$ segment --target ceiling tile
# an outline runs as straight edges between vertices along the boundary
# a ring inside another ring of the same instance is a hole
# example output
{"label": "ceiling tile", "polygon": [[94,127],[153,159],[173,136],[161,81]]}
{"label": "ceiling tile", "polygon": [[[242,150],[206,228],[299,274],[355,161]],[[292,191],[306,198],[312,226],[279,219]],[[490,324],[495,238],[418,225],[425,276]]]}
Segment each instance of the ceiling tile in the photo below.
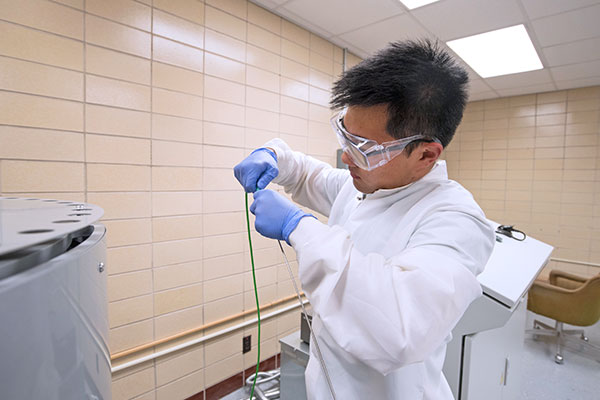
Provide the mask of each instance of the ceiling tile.
{"label": "ceiling tile", "polygon": [[600,37],[564,44],[543,48],[542,51],[550,67],[583,62],[600,59]]}
{"label": "ceiling tile", "polygon": [[559,81],[572,80],[590,77],[600,76],[600,60],[595,61],[552,68],[550,69],[555,81]]}
{"label": "ceiling tile", "polygon": [[485,92],[470,94],[468,101],[470,102],[475,101],[487,99],[490,99],[499,97],[497,93],[493,91],[488,91],[486,92]]}
{"label": "ceiling tile", "polygon": [[582,79],[573,80],[565,81],[557,81],[556,83],[557,89],[561,90],[574,88],[585,87],[600,85],[600,75],[595,77],[590,77]]}
{"label": "ceiling tile", "polygon": [[516,0],[446,0],[421,8],[413,10],[412,14],[428,29],[444,41],[456,39],[514,25],[525,22],[525,18]]}
{"label": "ceiling tile", "polygon": [[543,69],[541,70],[531,71],[489,78],[485,79],[485,82],[491,86],[495,90],[518,88],[518,87],[538,85],[552,83],[552,77],[547,69]]}
{"label": "ceiling tile", "polygon": [[311,32],[323,37],[328,38],[332,36],[331,32],[328,31],[319,26],[316,25],[297,15],[284,7],[281,7],[276,10],[277,14],[285,18],[310,31]]}
{"label": "ceiling tile", "polygon": [[532,25],[541,46],[544,47],[600,36],[600,4],[576,10],[532,21]]}
{"label": "ceiling tile", "polygon": [[405,39],[418,39],[432,36],[428,32],[424,30],[407,14],[403,14],[344,34],[339,36],[344,40],[353,44],[367,53],[371,54],[387,46],[389,42]]}
{"label": "ceiling tile", "polygon": [[486,92],[491,90],[491,88],[481,79],[471,79],[469,82],[469,93],[473,94],[476,93]]}
{"label": "ceiling tile", "polygon": [[250,0],[251,2],[256,4],[264,8],[272,10],[278,6],[282,5],[283,4],[289,0]]}
{"label": "ceiling tile", "polygon": [[595,4],[597,3],[597,0],[521,0],[529,17],[532,19],[548,16]]}
{"label": "ceiling tile", "polygon": [[283,7],[306,20],[336,35],[353,30],[390,17],[396,15],[404,13],[404,10],[399,1],[395,0],[370,0],[367,6],[364,0],[292,0],[284,5]]}
{"label": "ceiling tile", "polygon": [[507,89],[502,89],[496,91],[503,97],[513,96],[517,95],[528,94],[539,93],[556,90],[554,83],[548,83],[544,84],[518,87]]}

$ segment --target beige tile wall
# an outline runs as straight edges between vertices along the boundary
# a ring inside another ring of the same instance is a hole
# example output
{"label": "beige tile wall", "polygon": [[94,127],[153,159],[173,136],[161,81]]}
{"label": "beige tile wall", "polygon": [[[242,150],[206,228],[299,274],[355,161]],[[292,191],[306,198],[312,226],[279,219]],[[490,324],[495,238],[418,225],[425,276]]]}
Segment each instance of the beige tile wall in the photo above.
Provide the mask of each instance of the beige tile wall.
{"label": "beige tile wall", "polygon": [[[294,147],[333,164],[337,144],[329,129],[328,90],[342,68],[342,49],[244,0],[158,0],[150,1],[100,0],[24,0],[17,3],[0,1],[0,194],[87,201],[103,206],[108,230],[110,348],[114,353],[255,307],[245,233],[243,196],[230,169],[253,148],[278,135]],[[598,87],[471,103],[454,142],[445,153],[451,176],[471,190],[491,219],[512,224],[557,247],[553,256],[600,263],[600,192],[599,157],[600,91]],[[114,399],[175,399],[188,397],[254,364],[257,350],[241,355],[241,337],[250,333],[256,339],[256,326],[116,374],[113,380]],[[286,269],[273,242],[253,234],[261,302],[267,303],[294,293]],[[262,329],[262,355],[267,358],[278,352],[278,339],[297,328],[299,318],[296,312],[265,322]],[[593,267],[560,266],[587,275],[597,272]],[[359,60],[350,56],[350,66]]]}
{"label": "beige tile wall", "polygon": [[[0,0],[0,194],[85,201],[100,205],[105,211],[103,222],[108,228],[108,281],[110,349],[114,353],[186,330],[255,307],[245,226],[243,193],[233,176],[232,167],[250,151],[272,137],[283,137],[292,147],[334,164],[336,143],[328,128],[330,85],[342,69],[342,49],[244,0],[61,0],[26,0],[15,2]],[[250,333],[256,343],[256,326],[119,373],[113,377],[113,399],[183,399],[255,364],[256,348],[242,356],[241,337]],[[254,235],[260,301],[265,304],[294,293],[275,242]],[[261,356],[265,359],[279,352],[278,339],[298,328],[300,315],[296,311],[263,323]]]}
{"label": "beige tile wall", "polygon": [[[470,103],[455,138],[445,153],[450,177],[460,182],[471,191],[489,218],[503,224],[514,225],[534,237],[555,246],[552,257],[600,264],[600,87],[585,88],[474,102]],[[600,268],[582,265],[552,262],[544,271],[543,277],[554,267],[586,276],[600,273]]]}

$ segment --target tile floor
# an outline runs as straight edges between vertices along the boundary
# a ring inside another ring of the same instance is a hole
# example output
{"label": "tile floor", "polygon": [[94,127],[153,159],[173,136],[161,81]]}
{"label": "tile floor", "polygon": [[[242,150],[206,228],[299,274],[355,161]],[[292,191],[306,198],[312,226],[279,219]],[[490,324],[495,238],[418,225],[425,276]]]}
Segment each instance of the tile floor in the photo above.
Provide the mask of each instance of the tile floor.
{"label": "tile floor", "polygon": [[[564,364],[559,365],[554,362],[555,346],[548,338],[543,337],[537,340],[527,336],[525,342],[523,356],[523,371],[521,396],[517,400],[600,400],[600,352],[596,355],[584,354],[574,345],[569,345],[563,349]],[[592,326],[584,329],[591,343],[600,346],[600,322]],[[528,311],[526,328],[531,329],[534,318],[553,326],[553,321],[534,314]],[[243,389],[227,396],[222,400],[238,400],[243,398]]]}
{"label": "tile floor", "polygon": [[[525,341],[523,357],[524,369],[524,375],[522,385],[521,400],[595,400],[600,399],[600,353],[596,355],[581,353],[576,345],[570,345],[563,350],[564,364],[560,365],[554,362],[554,355],[555,345],[546,338],[535,340],[528,336]],[[591,343],[600,346],[600,322],[584,330]],[[549,320],[528,312],[527,329],[531,329],[534,317],[539,320],[554,325]]]}

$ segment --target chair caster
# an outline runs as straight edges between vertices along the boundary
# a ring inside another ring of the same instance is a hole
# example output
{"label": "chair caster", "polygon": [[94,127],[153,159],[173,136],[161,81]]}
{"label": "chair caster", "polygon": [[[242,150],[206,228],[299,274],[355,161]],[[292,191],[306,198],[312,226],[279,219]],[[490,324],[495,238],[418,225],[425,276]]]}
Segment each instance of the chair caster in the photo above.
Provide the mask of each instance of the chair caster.
{"label": "chair caster", "polygon": [[563,364],[564,360],[562,355],[558,354],[556,354],[555,357],[555,362],[558,364]]}

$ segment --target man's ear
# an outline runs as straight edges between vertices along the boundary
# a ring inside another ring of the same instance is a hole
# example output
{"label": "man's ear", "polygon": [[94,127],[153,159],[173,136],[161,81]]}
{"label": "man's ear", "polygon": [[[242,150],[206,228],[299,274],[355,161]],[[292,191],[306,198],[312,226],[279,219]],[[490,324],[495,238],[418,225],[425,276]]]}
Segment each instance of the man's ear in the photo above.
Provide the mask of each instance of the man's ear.
{"label": "man's ear", "polygon": [[435,142],[427,142],[422,144],[419,152],[420,156],[420,160],[418,161],[425,162],[426,166],[430,166],[431,164],[435,163],[440,156],[443,150],[443,146],[439,143]]}

